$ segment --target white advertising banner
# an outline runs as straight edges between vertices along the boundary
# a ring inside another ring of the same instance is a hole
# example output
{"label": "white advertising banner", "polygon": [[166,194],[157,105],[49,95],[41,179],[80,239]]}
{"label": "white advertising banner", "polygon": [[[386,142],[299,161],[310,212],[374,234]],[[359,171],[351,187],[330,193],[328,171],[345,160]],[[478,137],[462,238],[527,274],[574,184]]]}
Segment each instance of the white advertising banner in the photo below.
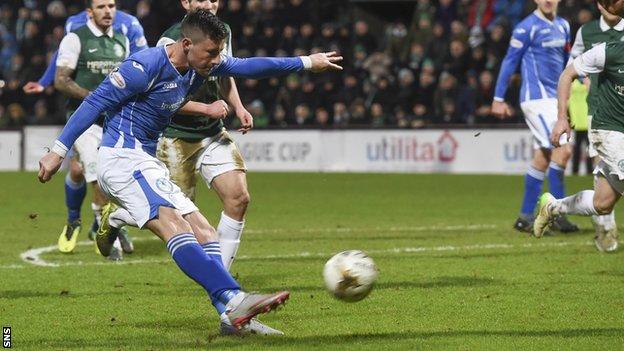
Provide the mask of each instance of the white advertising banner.
{"label": "white advertising banner", "polygon": [[253,131],[244,135],[234,131],[230,133],[237,143],[249,170],[256,171],[319,171],[321,168],[321,157],[324,157],[321,152],[321,131]]}
{"label": "white advertising banner", "polygon": [[[273,131],[253,131],[245,135],[234,131],[230,133],[236,141],[250,171],[367,172],[465,173],[504,174],[521,174],[525,172],[533,156],[533,143],[531,133],[525,129],[486,129],[481,131],[459,130],[391,130],[307,131],[295,130]],[[38,161],[60,132],[61,127],[26,127],[24,131],[24,163],[26,170],[38,171]],[[0,158],[1,167],[19,167],[20,152],[13,152],[11,161]],[[18,135],[6,134],[9,145],[19,145]],[[6,157],[7,152],[2,152],[2,157]]]}
{"label": "white advertising banner", "polygon": [[2,131],[0,134],[0,171],[19,171],[21,166],[22,148],[21,150],[22,133],[19,131]]}
{"label": "white advertising banner", "polygon": [[24,127],[24,166],[26,171],[38,171],[39,167],[38,163],[40,159],[46,152],[47,148],[51,147],[53,142],[57,138],[63,127],[51,126],[33,126],[33,127]]}
{"label": "white advertising banner", "polygon": [[424,131],[361,131],[344,133],[345,153],[344,157],[345,171],[368,172],[408,172],[437,173],[500,173],[504,174],[523,173],[532,157],[532,141],[530,133],[524,130],[486,130],[478,132],[463,130],[426,130]]}
{"label": "white advertising banner", "polygon": [[485,130],[479,131],[457,130],[429,130],[407,131],[385,130],[355,131],[254,131],[245,136],[232,132],[251,171],[318,171],[341,172],[408,172],[431,173],[479,173],[520,174],[525,172],[533,154],[532,136],[528,130],[522,129],[512,130]]}

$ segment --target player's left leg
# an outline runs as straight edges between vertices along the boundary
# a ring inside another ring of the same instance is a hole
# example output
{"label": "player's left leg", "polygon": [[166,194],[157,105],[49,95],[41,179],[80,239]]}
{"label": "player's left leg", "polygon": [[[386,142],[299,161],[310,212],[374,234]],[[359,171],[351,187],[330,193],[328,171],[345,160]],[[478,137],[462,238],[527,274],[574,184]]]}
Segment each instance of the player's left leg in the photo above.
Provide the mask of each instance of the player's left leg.
{"label": "player's left leg", "polygon": [[215,177],[211,184],[221,200],[224,206],[218,226],[218,231],[222,247],[224,264],[227,269],[230,268],[237,252],[244,227],[244,219],[250,199],[250,196],[247,188],[246,175],[245,171],[239,170],[231,170]]}
{"label": "player's left leg", "polygon": [[[572,146],[569,144],[565,144],[560,147],[553,149],[551,155],[551,160],[548,171],[549,192],[557,199],[563,199],[565,195],[564,175],[566,166],[572,155]],[[560,215],[554,219],[553,225],[553,229],[565,233],[576,232],[580,230],[577,225],[569,221],[565,215]]]}
{"label": "player's left leg", "polygon": [[244,218],[250,199],[246,179],[246,168],[241,154],[236,145],[227,132],[223,131],[218,135],[212,138],[198,161],[198,171],[208,186],[216,191],[224,206],[219,225],[217,226],[225,267],[229,269],[238,249],[244,226]]}

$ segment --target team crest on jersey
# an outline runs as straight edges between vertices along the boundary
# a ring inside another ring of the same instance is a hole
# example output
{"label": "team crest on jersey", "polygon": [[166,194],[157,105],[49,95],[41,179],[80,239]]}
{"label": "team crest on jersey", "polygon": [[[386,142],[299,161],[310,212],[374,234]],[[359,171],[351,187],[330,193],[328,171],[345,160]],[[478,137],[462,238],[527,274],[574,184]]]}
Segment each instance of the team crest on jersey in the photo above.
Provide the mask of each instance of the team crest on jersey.
{"label": "team crest on jersey", "polygon": [[614,87],[617,94],[621,96],[624,96],[624,86],[620,85],[615,85],[615,87]]}
{"label": "team crest on jersey", "polygon": [[110,81],[114,86],[120,89],[124,89],[126,87],[126,83],[123,77],[119,71],[119,70],[118,66],[117,68],[113,69],[109,75]]}
{"label": "team crest on jersey", "polygon": [[623,159],[619,161],[618,163],[618,167],[622,173],[623,171],[624,173],[624,159]]}
{"label": "team crest on jersey", "polygon": [[158,179],[157,178],[156,185],[160,191],[168,194],[173,193],[173,184],[169,179],[163,177]]}
{"label": "team crest on jersey", "polygon": [[113,48],[114,54],[118,57],[123,57],[124,55],[124,48],[120,45],[119,44],[115,44]]}

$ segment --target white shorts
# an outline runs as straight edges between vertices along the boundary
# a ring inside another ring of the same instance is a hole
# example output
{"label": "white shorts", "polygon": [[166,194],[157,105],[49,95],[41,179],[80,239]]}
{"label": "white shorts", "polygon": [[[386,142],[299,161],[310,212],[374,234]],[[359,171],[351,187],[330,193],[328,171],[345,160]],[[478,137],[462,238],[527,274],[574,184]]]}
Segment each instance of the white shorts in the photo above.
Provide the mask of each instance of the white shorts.
{"label": "white shorts", "polygon": [[[534,148],[537,149],[543,148],[548,150],[554,148],[550,141],[551,133],[557,120],[557,99],[549,98],[550,99],[545,99],[526,101],[521,104],[521,108],[524,114],[526,122],[534,137]],[[566,135],[562,135],[560,142],[563,144],[567,143]]]}
{"label": "white shorts", "polygon": [[101,147],[98,154],[98,182],[103,191],[112,199],[129,212],[141,229],[149,220],[157,218],[160,206],[175,208],[183,215],[198,211],[197,206],[181,192],[179,187],[172,182],[169,177],[169,172],[162,162],[141,150],[119,148]]}
{"label": "white shorts", "polygon": [[594,148],[601,160],[599,164],[594,171],[594,174],[600,174],[604,175],[614,189],[623,195],[624,191],[624,133],[606,130],[597,130],[591,129],[588,134],[589,141]]}
{"label": "white shorts", "polygon": [[241,153],[233,140],[225,130],[219,134],[209,139],[207,144],[204,150],[198,159],[196,168],[210,189],[213,180],[220,175],[230,171],[237,170],[246,171],[246,167]]}
{"label": "white shorts", "polygon": [[97,165],[98,149],[101,144],[103,131],[102,127],[97,125],[93,125],[79,137],[74,144],[74,149],[75,153],[78,157],[79,162],[81,162],[84,172],[84,176],[87,183],[95,182],[97,179]]}

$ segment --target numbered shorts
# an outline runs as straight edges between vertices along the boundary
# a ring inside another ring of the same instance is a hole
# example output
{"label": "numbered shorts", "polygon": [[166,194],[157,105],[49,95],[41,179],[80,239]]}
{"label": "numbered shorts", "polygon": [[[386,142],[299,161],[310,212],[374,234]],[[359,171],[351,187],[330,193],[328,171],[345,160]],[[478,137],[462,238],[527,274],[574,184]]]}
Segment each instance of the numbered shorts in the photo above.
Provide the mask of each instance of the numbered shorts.
{"label": "numbered shorts", "polygon": [[247,171],[242,156],[235,143],[225,130],[215,136],[197,141],[190,141],[177,138],[170,138],[164,137],[159,140],[157,156],[167,167],[171,173],[171,178],[189,198],[194,199],[198,172],[204,180],[209,188],[217,176],[233,170]]}
{"label": "numbered shorts", "polygon": [[74,152],[82,166],[84,171],[85,181],[89,183],[97,181],[97,167],[98,149],[101,143],[103,130],[99,125],[93,125],[79,137],[74,144]]}
{"label": "numbered shorts", "polygon": [[170,180],[169,172],[162,162],[141,150],[119,148],[101,147],[98,156],[98,182],[103,191],[119,205],[127,210],[141,228],[150,220],[158,217],[159,208],[163,206],[178,209],[183,216],[198,210],[191,200],[182,193],[179,187]]}
{"label": "numbered shorts", "polygon": [[[550,141],[551,134],[557,120],[557,99],[541,99],[522,102],[521,108],[525,116],[525,120],[534,137],[534,148],[537,149],[543,148],[548,150],[554,148]],[[562,135],[560,142],[563,144],[567,143],[566,136]]]}
{"label": "numbered shorts", "polygon": [[601,160],[595,169],[593,174],[602,174],[609,182],[612,187],[620,194],[624,194],[624,133],[615,131],[590,129],[588,135],[589,140],[594,149],[597,153]]}

